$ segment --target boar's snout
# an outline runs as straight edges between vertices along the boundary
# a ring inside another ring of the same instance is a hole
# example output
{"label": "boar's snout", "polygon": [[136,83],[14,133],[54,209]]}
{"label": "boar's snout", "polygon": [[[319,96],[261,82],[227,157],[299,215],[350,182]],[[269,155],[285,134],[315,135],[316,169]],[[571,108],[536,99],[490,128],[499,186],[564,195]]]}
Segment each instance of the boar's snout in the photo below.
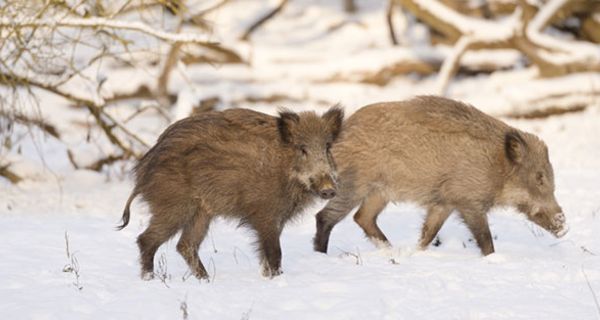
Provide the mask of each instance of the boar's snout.
{"label": "boar's snout", "polygon": [[567,234],[569,228],[566,222],[566,218],[562,210],[552,211],[546,211],[542,209],[535,213],[532,220],[537,224],[545,229],[554,235],[555,237],[560,238]]}
{"label": "boar's snout", "polygon": [[319,197],[326,200],[330,199],[336,196],[336,192],[337,188],[334,179],[328,174],[321,176],[318,178],[311,181],[311,187],[313,191],[317,193]]}
{"label": "boar's snout", "polygon": [[560,238],[567,234],[569,230],[569,226],[566,222],[566,220],[565,216],[563,212],[559,212],[554,216],[553,220],[553,224],[555,227],[553,233],[557,238]]}
{"label": "boar's snout", "polygon": [[329,188],[330,189],[325,189],[320,191],[319,194],[320,197],[324,199],[330,199],[334,197],[335,197],[336,193],[337,192],[333,189]]}

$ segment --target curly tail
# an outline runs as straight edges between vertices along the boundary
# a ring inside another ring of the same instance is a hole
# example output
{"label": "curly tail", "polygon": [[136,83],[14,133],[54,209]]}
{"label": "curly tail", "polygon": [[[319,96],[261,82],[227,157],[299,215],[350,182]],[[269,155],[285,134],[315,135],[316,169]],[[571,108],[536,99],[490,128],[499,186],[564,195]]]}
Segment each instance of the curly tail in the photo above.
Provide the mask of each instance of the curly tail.
{"label": "curly tail", "polygon": [[136,189],[135,188],[127,200],[126,204],[122,217],[122,224],[116,227],[117,231],[121,230],[127,226],[129,222],[130,218],[130,204],[139,193],[140,192]]}

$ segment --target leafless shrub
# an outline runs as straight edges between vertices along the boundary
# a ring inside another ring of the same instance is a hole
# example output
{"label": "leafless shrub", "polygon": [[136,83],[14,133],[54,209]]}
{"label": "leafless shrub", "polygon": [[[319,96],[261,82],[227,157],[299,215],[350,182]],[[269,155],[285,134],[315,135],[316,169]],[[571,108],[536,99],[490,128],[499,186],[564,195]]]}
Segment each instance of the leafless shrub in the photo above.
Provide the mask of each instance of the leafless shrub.
{"label": "leafless shrub", "polygon": [[[221,55],[240,58],[235,52],[207,40],[206,32],[189,32],[202,20],[201,15],[191,19],[191,14],[182,1],[173,2],[160,0],[130,0],[30,1],[10,0],[0,3],[0,129],[0,138],[10,137],[13,122],[38,127],[59,139],[58,133],[52,125],[30,116],[32,112],[39,114],[51,112],[40,100],[40,92],[44,91],[60,96],[89,114],[106,140],[118,150],[90,165],[81,167],[97,170],[117,160],[139,156],[150,146],[109,111],[109,107],[124,96],[128,98],[157,101],[169,107],[174,101],[166,89],[173,66],[180,59],[180,55],[199,48],[217,60]],[[120,63],[128,67],[150,69],[150,73],[156,74],[156,81],[149,90],[137,90],[135,94],[114,92],[104,87],[110,67]],[[204,62],[211,62],[211,58],[206,58]]]}

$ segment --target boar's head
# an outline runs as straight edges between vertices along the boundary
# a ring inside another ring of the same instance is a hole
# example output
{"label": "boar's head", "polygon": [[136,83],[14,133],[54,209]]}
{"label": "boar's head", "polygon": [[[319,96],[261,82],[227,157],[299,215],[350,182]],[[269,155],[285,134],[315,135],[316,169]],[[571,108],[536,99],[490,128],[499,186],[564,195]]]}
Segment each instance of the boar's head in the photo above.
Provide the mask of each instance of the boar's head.
{"label": "boar's head", "polygon": [[294,149],[294,154],[292,166],[292,176],[296,179],[308,190],[313,192],[323,199],[331,199],[336,195],[337,183],[336,167],[330,149],[342,130],[343,111],[339,106],[335,106],[321,116],[311,112],[294,113],[289,111],[281,111],[278,120],[278,127],[283,144]]}
{"label": "boar's head", "polygon": [[527,218],[548,231],[558,238],[564,236],[568,230],[565,217],[554,195],[555,186],[553,169],[549,159],[547,147],[543,141],[531,134],[512,131],[505,135],[504,147],[509,167],[509,176],[502,191],[502,196],[504,204],[516,206],[518,210],[526,214]]}

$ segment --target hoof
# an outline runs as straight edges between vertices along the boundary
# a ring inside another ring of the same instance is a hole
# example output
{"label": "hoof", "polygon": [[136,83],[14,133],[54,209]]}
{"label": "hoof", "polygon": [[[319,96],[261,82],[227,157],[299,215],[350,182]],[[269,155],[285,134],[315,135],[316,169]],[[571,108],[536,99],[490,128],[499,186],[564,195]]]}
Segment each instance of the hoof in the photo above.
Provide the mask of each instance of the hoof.
{"label": "hoof", "polygon": [[273,278],[282,274],[283,272],[281,268],[272,268],[265,263],[263,263],[261,269],[262,269],[261,272],[263,276],[269,278]]}
{"label": "hoof", "polygon": [[205,282],[209,283],[210,281],[209,275],[206,273],[202,273],[204,274],[196,274],[195,277],[201,282]]}
{"label": "hoof", "polygon": [[145,281],[149,281],[154,279],[154,273],[151,271],[143,271],[141,275],[141,279]]}
{"label": "hoof", "polygon": [[263,276],[271,279],[282,274],[284,274],[283,273],[282,269],[272,270],[273,269],[269,269],[267,270],[263,270],[262,273]]}

